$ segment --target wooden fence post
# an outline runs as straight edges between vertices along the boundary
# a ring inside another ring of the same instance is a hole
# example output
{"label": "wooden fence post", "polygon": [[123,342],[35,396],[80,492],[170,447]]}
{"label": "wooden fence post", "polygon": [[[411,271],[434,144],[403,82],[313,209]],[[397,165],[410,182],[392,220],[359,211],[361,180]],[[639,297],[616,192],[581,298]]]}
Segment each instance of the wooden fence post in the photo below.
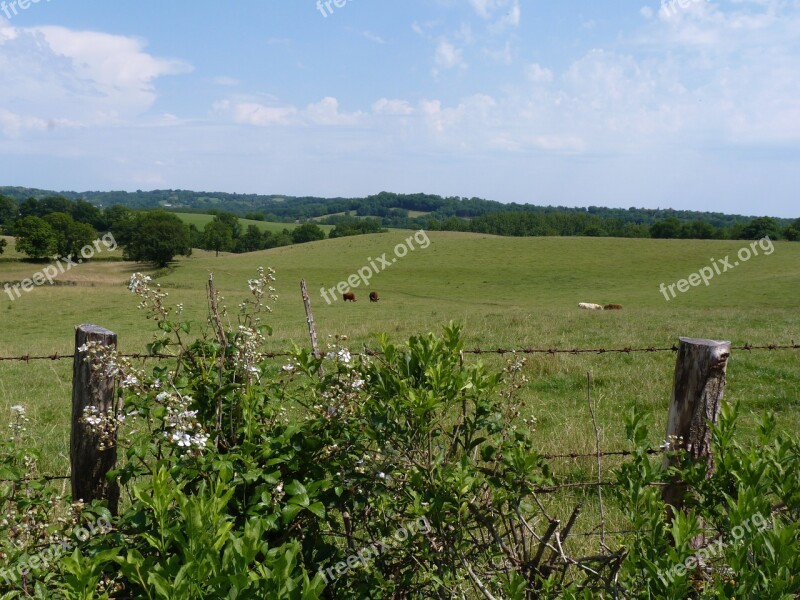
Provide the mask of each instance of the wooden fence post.
{"label": "wooden fence post", "polygon": [[[676,446],[676,438],[682,438],[681,447],[686,449],[694,460],[704,460],[706,464],[706,477],[710,477],[714,470],[714,462],[711,450],[711,430],[709,424],[716,424],[720,410],[726,381],[726,369],[731,350],[731,342],[689,338],[680,338],[666,432],[666,439],[672,449]],[[686,489],[682,482],[676,482],[664,488],[662,498],[677,511],[682,507]],[[665,455],[664,468],[668,468],[676,458]]]}
{"label": "wooden fence post", "polygon": [[[321,354],[319,348],[316,330],[315,323],[312,311],[310,298],[304,278],[301,282],[301,293],[304,303],[312,347],[315,358],[320,358]],[[325,374],[324,368],[320,365],[319,372],[320,378],[324,378]]]}
{"label": "wooden fence post", "polygon": [[109,482],[106,475],[115,466],[117,457],[116,443],[108,444],[102,451],[98,447],[99,440],[90,427],[83,422],[84,410],[87,406],[95,406],[102,415],[116,415],[115,381],[113,377],[107,377],[103,371],[91,368],[96,361],[86,362],[88,352],[78,350],[88,342],[98,342],[105,346],[117,347],[117,335],[109,330],[93,325],[80,325],[76,330],[74,363],[73,370],[72,416],[70,448],[71,472],[71,488],[73,501],[81,500],[87,504],[95,500],[106,500],[111,514],[117,515],[119,496],[119,488],[116,482]]}

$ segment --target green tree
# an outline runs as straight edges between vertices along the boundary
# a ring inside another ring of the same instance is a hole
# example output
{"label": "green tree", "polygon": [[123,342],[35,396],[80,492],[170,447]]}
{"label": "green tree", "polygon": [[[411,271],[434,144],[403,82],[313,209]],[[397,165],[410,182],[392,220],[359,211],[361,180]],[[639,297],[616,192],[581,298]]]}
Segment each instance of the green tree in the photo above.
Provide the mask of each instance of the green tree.
{"label": "green tree", "polygon": [[684,225],[682,231],[682,237],[689,239],[714,239],[716,231],[714,227],[703,221],[698,220]]}
{"label": "green tree", "polygon": [[56,250],[56,255],[61,256],[78,256],[82,248],[91,244],[93,240],[97,239],[97,232],[90,224],[76,221],[69,214],[56,212],[45,216],[43,220],[50,225],[57,239]]}
{"label": "green tree", "polygon": [[248,226],[246,231],[237,243],[237,252],[251,252],[259,250],[264,247],[264,238],[258,226],[252,224]]}
{"label": "green tree", "polygon": [[10,227],[19,214],[19,210],[17,204],[10,198],[0,195],[0,230],[6,227]]}
{"label": "green tree", "polygon": [[21,219],[16,222],[14,228],[16,239],[15,247],[18,251],[23,253],[34,259],[42,259],[51,256],[57,252],[58,239],[51,226],[41,218],[33,216],[28,216]]}
{"label": "green tree", "polygon": [[294,230],[291,235],[293,243],[299,244],[326,239],[325,233],[319,226],[314,223],[306,223],[301,225]]}
{"label": "green tree", "polygon": [[214,215],[214,220],[223,222],[230,228],[233,240],[238,240],[241,235],[241,224],[238,216],[232,213],[221,211],[212,211],[209,213]]}
{"label": "green tree", "polygon": [[679,220],[673,216],[655,223],[650,226],[650,233],[652,238],[667,239],[672,239],[679,238],[681,235],[682,226]]}
{"label": "green tree", "polygon": [[71,215],[76,222],[89,224],[97,228],[103,228],[103,215],[99,208],[84,200],[77,200],[71,210]]}
{"label": "green tree", "polygon": [[167,266],[176,255],[191,256],[191,250],[189,228],[174,214],[161,209],[136,214],[133,218],[131,231],[133,235],[124,234],[122,242],[117,237],[117,242],[123,247],[123,251],[125,259],[140,262],[151,262],[158,266]]}
{"label": "green tree", "polygon": [[747,224],[742,231],[742,238],[752,240],[761,239],[765,237],[775,240],[780,238],[780,228],[777,220],[770,217],[760,217],[754,219]]}
{"label": "green tree", "polygon": [[233,249],[234,245],[233,233],[229,225],[215,217],[214,220],[206,225],[203,231],[203,249],[215,251],[218,257],[220,251],[229,251]]}
{"label": "green tree", "polygon": [[0,255],[2,255],[7,245],[7,241],[4,239],[0,238]]}
{"label": "green tree", "polygon": [[114,205],[105,209],[103,212],[101,229],[106,229],[116,234],[126,225],[132,222],[133,218],[133,211],[122,205]]}
{"label": "green tree", "polygon": [[792,223],[785,229],[783,234],[785,239],[792,241],[800,241],[800,219],[797,219]]}

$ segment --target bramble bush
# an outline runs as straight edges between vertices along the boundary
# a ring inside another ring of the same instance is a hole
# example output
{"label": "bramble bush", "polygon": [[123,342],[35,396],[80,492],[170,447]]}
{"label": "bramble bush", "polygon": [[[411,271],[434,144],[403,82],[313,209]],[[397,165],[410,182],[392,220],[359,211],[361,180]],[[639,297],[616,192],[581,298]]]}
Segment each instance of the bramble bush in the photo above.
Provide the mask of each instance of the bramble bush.
{"label": "bramble bush", "polygon": [[[267,302],[276,300],[273,272],[261,270],[248,284],[251,296],[230,312],[210,285],[208,321],[196,336],[192,324],[181,320],[182,306],[168,307],[165,293],[144,275],[133,275],[129,287],[160,332],[149,350],[174,355],[174,361],[145,372],[111,349],[89,343],[84,349],[95,368],[120,382],[120,404],[112,415],[88,408],[83,418],[100,447],[116,443],[122,461],[111,475],[120,482],[123,500],[120,514],[112,518],[102,505],[66,507],[52,486],[38,478],[21,443],[0,446],[0,478],[13,481],[0,488],[0,504],[10,518],[0,524],[4,536],[27,518],[42,530],[12,542],[0,537],[0,553],[11,564],[34,554],[45,538],[80,524],[107,517],[112,527],[75,540],[68,554],[8,583],[0,579],[0,600],[21,598],[122,599],[262,598],[266,599],[367,598],[720,598],[737,597],[790,598],[800,590],[798,441],[775,434],[774,420],[765,422],[757,448],[740,448],[733,440],[734,411],[726,411],[715,435],[718,469],[711,478],[689,463],[664,473],[644,449],[648,435],[641,416],[633,413],[627,425],[635,456],[616,471],[619,502],[637,531],[616,554],[572,560],[552,535],[559,524],[548,519],[535,494],[538,488],[558,483],[536,448],[534,422],[522,418],[518,392],[526,383],[523,358],[514,356],[496,373],[480,363],[463,364],[460,327],[450,324],[438,335],[415,336],[402,346],[381,337],[378,353],[351,353],[344,337],[334,338],[322,357],[297,348],[287,364],[277,366],[265,356]],[[770,528],[752,528],[697,567],[680,575],[674,570],[700,551],[691,545],[701,526],[726,540],[758,512]],[[692,491],[684,512],[670,521],[655,482],[681,476]],[[14,435],[21,436],[20,411]]]}

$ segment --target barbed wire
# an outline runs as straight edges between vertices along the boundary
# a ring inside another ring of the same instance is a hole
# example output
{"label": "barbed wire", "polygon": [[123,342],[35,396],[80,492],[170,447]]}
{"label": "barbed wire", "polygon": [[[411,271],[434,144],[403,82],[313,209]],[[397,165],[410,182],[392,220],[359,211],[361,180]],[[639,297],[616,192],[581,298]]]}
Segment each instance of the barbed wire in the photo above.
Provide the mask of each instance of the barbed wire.
{"label": "barbed wire", "polygon": [[[636,348],[632,347],[616,348],[522,348],[516,349],[508,348],[484,349],[480,348],[464,349],[461,353],[474,355],[491,354],[505,355],[510,354],[546,354],[550,355],[563,354],[571,355],[588,354],[617,354],[677,352],[679,347],[674,345],[670,347],[659,347],[653,346]],[[30,354],[15,356],[0,357],[0,362],[9,361],[27,362],[44,361],[54,361],[74,359],[74,354],[65,354],[55,353],[48,355],[34,355]],[[730,350],[757,351],[800,350],[800,344],[793,342],[789,344],[779,344],[773,343],[756,345],[748,344],[732,346]],[[175,359],[175,355],[140,353],[120,355],[125,358],[145,360],[151,359],[158,360]],[[295,356],[290,352],[268,352],[262,355],[265,359],[288,358]],[[355,354],[366,356],[382,356],[381,351],[366,348],[361,352]]]}

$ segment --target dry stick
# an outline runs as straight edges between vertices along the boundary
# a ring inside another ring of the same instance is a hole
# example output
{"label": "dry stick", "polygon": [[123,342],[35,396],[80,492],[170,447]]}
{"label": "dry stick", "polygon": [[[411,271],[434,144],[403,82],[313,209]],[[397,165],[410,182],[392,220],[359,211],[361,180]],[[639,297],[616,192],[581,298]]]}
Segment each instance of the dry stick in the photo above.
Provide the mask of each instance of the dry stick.
{"label": "dry stick", "polygon": [[[320,359],[320,354],[314,319],[311,307],[311,303],[305,280],[301,280],[301,292],[305,308],[312,347],[315,358]],[[323,366],[320,364],[319,373],[320,378],[324,378],[325,374]]]}
{"label": "dry stick", "polygon": [[474,572],[470,565],[467,561],[463,556],[459,555],[459,558],[466,569],[470,577],[478,589],[484,596],[488,600],[496,600],[496,599],[477,576]]}
{"label": "dry stick", "polygon": [[587,398],[595,433],[597,461],[598,475],[598,494],[600,517],[601,539],[601,547],[605,550],[610,551],[606,545],[605,540],[605,519],[602,492],[602,480],[601,461],[602,463],[601,454],[600,433],[591,396],[591,371],[587,372]]}

